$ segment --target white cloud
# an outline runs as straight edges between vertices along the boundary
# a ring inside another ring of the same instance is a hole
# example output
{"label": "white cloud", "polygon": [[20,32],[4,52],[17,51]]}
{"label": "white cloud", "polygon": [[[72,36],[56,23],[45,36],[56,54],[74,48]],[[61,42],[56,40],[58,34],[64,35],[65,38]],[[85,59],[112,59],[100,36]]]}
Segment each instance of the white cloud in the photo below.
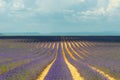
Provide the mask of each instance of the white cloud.
{"label": "white cloud", "polygon": [[76,0],[75,4],[77,2],[84,2],[86,0]]}
{"label": "white cloud", "polygon": [[24,1],[22,0],[13,0],[10,5],[10,9],[13,10],[20,10],[25,8]]}
{"label": "white cloud", "polygon": [[98,8],[102,6],[103,7],[107,7],[108,3],[109,5],[109,0],[97,0],[97,6]]}
{"label": "white cloud", "polygon": [[21,17],[28,16],[26,17],[31,16],[43,14],[44,16],[44,13],[55,13],[57,16],[57,13],[60,13],[64,16],[62,17],[66,17],[70,19],[69,16],[74,15],[76,15],[71,17],[73,20],[74,16],[76,18],[78,17],[79,18],[81,17],[87,19],[87,18],[91,19],[100,18],[102,16],[107,17],[116,16],[120,16],[120,0],[99,0],[92,2],[94,0],[0,0],[0,13],[3,10],[5,10],[7,15],[13,16],[17,16]]}
{"label": "white cloud", "polygon": [[4,0],[0,0],[0,11],[5,9],[6,7],[6,2]]}
{"label": "white cloud", "polygon": [[84,11],[80,13],[87,16],[95,15],[94,16],[104,15],[106,11],[105,12],[105,8],[102,7],[96,10],[88,10],[84,12]]}
{"label": "white cloud", "polygon": [[38,7],[39,10],[43,12],[56,12],[57,10],[57,12],[65,9],[76,4],[78,4],[84,2],[84,0],[37,0],[36,3]]}
{"label": "white cloud", "polygon": [[[94,20],[95,19],[99,18],[98,19],[101,17],[105,17],[108,18],[118,16],[119,19],[120,13],[119,15],[120,11],[120,0],[110,0],[105,2],[105,0],[98,0],[98,2],[95,9],[94,7],[92,10],[88,10],[81,12],[82,17],[86,19],[87,17],[88,19],[91,18],[93,19],[94,16]],[[106,4],[108,5],[105,5]]]}
{"label": "white cloud", "polygon": [[20,13],[18,12],[22,13],[20,12],[25,12],[29,14],[31,12],[33,14],[40,13],[44,13],[42,14],[47,13],[52,13],[59,12],[57,13],[61,12],[59,13],[66,11],[64,10],[69,10],[69,7],[76,5],[78,5],[86,1],[84,0],[0,0],[0,12],[3,8],[4,9],[7,11],[4,13],[7,13],[11,15],[14,15]]}
{"label": "white cloud", "polygon": [[109,3],[107,8],[106,11],[107,12],[109,16],[116,16],[120,17],[120,13],[119,15],[120,11],[120,0],[111,0]]}
{"label": "white cloud", "polygon": [[110,11],[120,8],[120,0],[110,0],[109,5],[108,3],[107,11]]}

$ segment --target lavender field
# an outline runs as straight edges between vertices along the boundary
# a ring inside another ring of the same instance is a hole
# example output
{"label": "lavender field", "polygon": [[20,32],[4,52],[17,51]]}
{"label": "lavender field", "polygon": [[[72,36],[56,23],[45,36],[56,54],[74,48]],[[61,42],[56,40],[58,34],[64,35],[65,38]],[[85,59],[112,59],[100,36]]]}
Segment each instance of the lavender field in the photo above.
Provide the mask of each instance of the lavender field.
{"label": "lavender field", "polygon": [[32,37],[27,38],[23,37],[11,37],[7,38],[5,37],[0,38],[0,80],[120,80],[120,38],[118,37],[70,37],[66,37],[60,36],[62,37],[36,37],[32,38]]}

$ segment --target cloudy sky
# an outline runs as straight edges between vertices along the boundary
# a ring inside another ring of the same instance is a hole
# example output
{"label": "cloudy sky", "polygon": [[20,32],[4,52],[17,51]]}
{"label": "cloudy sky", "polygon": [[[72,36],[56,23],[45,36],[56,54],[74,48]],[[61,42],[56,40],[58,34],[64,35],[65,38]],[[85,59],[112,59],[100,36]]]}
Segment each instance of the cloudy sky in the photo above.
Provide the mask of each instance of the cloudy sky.
{"label": "cloudy sky", "polygon": [[120,0],[0,0],[0,33],[17,32],[30,32],[49,33],[53,33],[76,32],[120,32]]}

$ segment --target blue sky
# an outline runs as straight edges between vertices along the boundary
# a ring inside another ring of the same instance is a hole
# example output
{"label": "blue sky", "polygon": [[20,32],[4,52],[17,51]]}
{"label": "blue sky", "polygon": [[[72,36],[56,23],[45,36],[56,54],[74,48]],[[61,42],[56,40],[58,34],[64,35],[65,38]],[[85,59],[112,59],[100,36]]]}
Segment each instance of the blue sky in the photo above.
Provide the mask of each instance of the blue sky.
{"label": "blue sky", "polygon": [[0,33],[17,32],[30,32],[49,33],[54,33],[77,32],[119,32],[120,30],[120,0],[0,0]]}

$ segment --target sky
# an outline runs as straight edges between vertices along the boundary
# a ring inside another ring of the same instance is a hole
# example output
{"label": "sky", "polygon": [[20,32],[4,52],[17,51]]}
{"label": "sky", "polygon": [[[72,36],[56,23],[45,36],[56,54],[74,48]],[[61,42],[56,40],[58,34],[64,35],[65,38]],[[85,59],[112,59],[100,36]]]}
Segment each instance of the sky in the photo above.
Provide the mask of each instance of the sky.
{"label": "sky", "polygon": [[0,0],[0,33],[13,33],[32,32],[36,32],[45,34],[54,33],[64,33],[87,32],[120,32],[120,0]]}

